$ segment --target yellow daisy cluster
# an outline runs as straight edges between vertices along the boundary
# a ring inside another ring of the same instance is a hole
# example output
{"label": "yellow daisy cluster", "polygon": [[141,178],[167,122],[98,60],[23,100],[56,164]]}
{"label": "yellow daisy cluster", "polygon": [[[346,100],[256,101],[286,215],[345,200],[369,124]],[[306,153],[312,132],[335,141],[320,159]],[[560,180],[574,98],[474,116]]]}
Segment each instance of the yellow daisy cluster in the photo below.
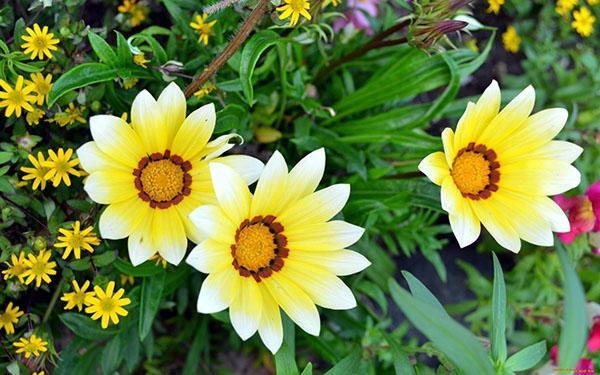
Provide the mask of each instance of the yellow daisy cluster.
{"label": "yellow daisy cluster", "polygon": [[16,349],[16,354],[23,354],[26,360],[32,356],[37,357],[42,353],[47,351],[47,346],[48,342],[43,340],[35,335],[33,334],[28,338],[21,338],[16,342],[12,344]]}
{"label": "yellow daisy cluster", "polygon": [[56,248],[65,248],[62,258],[65,259],[73,252],[75,259],[80,259],[82,249],[91,253],[95,252],[93,246],[99,245],[100,241],[94,232],[92,232],[94,228],[90,226],[82,230],[80,221],[77,221],[72,224],[72,230],[60,228],[59,231],[62,236],[58,236],[57,241],[54,245]]}
{"label": "yellow daisy cluster", "polygon": [[48,27],[46,26],[41,27],[36,23],[34,23],[33,28],[29,27],[25,28],[28,35],[21,36],[25,43],[21,45],[26,55],[30,55],[30,59],[34,60],[36,57],[42,61],[46,56],[49,60],[53,58],[52,51],[56,51],[58,49],[56,45],[59,43],[59,40],[54,38],[54,33],[48,33]]}
{"label": "yellow daisy cluster", "polygon": [[502,6],[505,2],[505,0],[488,0],[488,8],[485,12],[490,13],[499,14],[499,12]]}
{"label": "yellow daisy cluster", "polygon": [[145,19],[148,8],[144,5],[136,1],[138,0],[123,0],[123,4],[118,6],[118,11],[123,14],[130,14],[129,23],[132,27],[139,26]]}
{"label": "yellow daisy cluster", "polygon": [[22,178],[24,181],[33,180],[32,188],[36,190],[39,186],[42,191],[45,189],[47,181],[52,181],[53,187],[58,187],[61,182],[64,182],[67,187],[71,185],[70,175],[78,177],[82,176],[82,172],[74,168],[79,165],[79,158],[72,158],[73,154],[73,149],[69,148],[65,151],[62,147],[55,152],[54,150],[48,150],[48,156],[47,160],[42,152],[38,152],[36,157],[31,153],[28,158],[33,167],[21,167],[20,170],[26,174]]}
{"label": "yellow daisy cluster", "polygon": [[566,18],[571,11],[577,4],[579,0],[557,0],[555,8],[555,11],[560,15]]}
{"label": "yellow daisy cluster", "polygon": [[217,22],[218,21],[214,20],[207,22],[208,14],[204,13],[203,15],[196,15],[194,19],[195,21],[191,22],[190,25],[199,34],[199,38],[198,42],[199,42],[207,46],[209,37],[212,33],[212,29]]}
{"label": "yellow daisy cluster", "polygon": [[587,7],[583,6],[578,10],[573,11],[573,21],[571,25],[576,31],[580,35],[583,37],[588,37],[592,34],[594,29],[594,25],[596,18]]}
{"label": "yellow daisy cluster", "polygon": [[8,280],[16,277],[22,284],[29,285],[35,281],[36,287],[40,287],[43,281],[44,282],[49,284],[51,281],[50,276],[56,275],[56,262],[50,261],[51,255],[51,251],[43,249],[36,255],[31,253],[27,254],[25,252],[21,251],[18,255],[14,254],[11,255],[11,262],[5,262],[7,269],[3,270],[2,272],[4,280]]}
{"label": "yellow daisy cluster", "polygon": [[276,8],[281,13],[278,19],[282,20],[290,18],[289,26],[295,26],[298,22],[301,15],[303,17],[307,20],[311,20],[311,16],[309,12],[310,8],[310,2],[307,0],[284,0],[284,4]]}
{"label": "yellow daisy cluster", "polygon": [[84,107],[80,107],[71,102],[68,106],[63,112],[59,112],[55,114],[53,118],[49,119],[48,122],[53,123],[57,123],[61,127],[73,124],[77,122],[84,124],[87,122],[83,116]]}
{"label": "yellow daisy cluster", "polygon": [[502,40],[505,50],[512,53],[517,53],[519,50],[521,39],[517,32],[515,28],[511,24],[507,29],[502,35]]}
{"label": "yellow daisy cluster", "polygon": [[0,108],[5,108],[5,116],[9,117],[14,113],[16,117],[20,117],[24,109],[27,113],[26,120],[29,125],[37,125],[45,112],[35,105],[42,105],[47,102],[49,93],[52,87],[52,75],[48,74],[44,77],[43,73],[33,73],[29,76],[31,80],[27,80],[22,76],[18,76],[13,88],[8,82],[0,79],[0,86],[3,91],[0,91]]}

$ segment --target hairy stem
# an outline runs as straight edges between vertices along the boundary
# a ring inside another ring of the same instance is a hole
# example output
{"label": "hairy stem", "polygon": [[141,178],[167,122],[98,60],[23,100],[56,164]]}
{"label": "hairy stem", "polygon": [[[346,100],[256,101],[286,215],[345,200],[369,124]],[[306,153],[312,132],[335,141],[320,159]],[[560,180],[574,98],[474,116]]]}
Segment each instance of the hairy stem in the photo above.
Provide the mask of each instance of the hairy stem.
{"label": "hairy stem", "polygon": [[256,7],[242,25],[239,30],[230,42],[225,48],[222,53],[215,58],[204,71],[189,84],[184,90],[186,98],[190,97],[206,83],[210,77],[216,73],[231,57],[249,36],[258,21],[268,8],[269,0],[260,0]]}

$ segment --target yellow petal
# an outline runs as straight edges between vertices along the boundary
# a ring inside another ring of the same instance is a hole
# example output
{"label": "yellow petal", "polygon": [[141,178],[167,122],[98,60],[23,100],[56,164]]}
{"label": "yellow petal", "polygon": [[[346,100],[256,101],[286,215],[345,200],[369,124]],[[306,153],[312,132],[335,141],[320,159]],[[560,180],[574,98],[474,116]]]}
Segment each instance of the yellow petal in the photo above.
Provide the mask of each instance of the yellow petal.
{"label": "yellow petal", "polygon": [[355,225],[342,221],[331,221],[329,222],[319,222],[298,227],[284,231],[288,241],[287,247],[293,251],[316,251],[339,250],[343,249],[357,242],[364,233],[364,229]]}
{"label": "yellow petal", "polygon": [[151,209],[148,204],[137,197],[132,197],[134,198],[109,205],[104,211],[100,217],[99,224],[100,233],[103,238],[110,239],[120,239],[126,237],[135,230],[144,217],[152,214]]}
{"label": "yellow petal", "polygon": [[186,117],[186,100],[183,92],[175,82],[171,82],[161,93],[157,101],[158,105],[160,108],[160,113],[163,118],[163,126],[165,126],[167,138],[166,142],[168,147],[170,147],[177,132],[182,125]]}
{"label": "yellow petal", "polygon": [[186,160],[191,160],[200,155],[207,145],[207,143],[213,133],[216,117],[214,105],[212,103],[201,107],[190,114],[183,122],[176,134],[172,146],[172,152],[180,156]]}
{"label": "yellow petal", "polygon": [[279,204],[284,197],[286,193],[288,171],[286,163],[282,155],[276,150],[263,170],[256,187],[254,195],[252,199],[250,210],[250,218],[259,215],[271,215],[278,216],[282,206]]}
{"label": "yellow petal", "polygon": [[90,174],[87,178],[84,187],[84,189],[93,201],[102,204],[108,204],[120,202],[136,197],[138,192],[135,188],[134,183],[134,175],[113,171],[100,171]]}
{"label": "yellow petal", "polygon": [[581,177],[580,173],[576,168],[569,164],[554,160],[523,160],[500,167],[500,180],[498,184],[501,189],[505,188],[531,195],[554,195],[562,193],[571,189],[579,185]]}
{"label": "yellow petal", "polygon": [[463,248],[471,244],[476,241],[480,234],[480,224],[479,220],[473,211],[469,202],[465,199],[459,199],[457,204],[449,214],[449,221],[453,232],[461,248]]}
{"label": "yellow petal", "polygon": [[[212,159],[216,162],[227,165],[236,171],[248,185],[249,185],[257,181],[263,170],[264,164],[260,160],[250,156],[244,155],[231,155],[227,156]],[[209,180],[211,176],[208,174]]]}
{"label": "yellow petal", "polygon": [[187,257],[186,262],[187,263],[201,272],[208,273],[217,271],[227,265],[231,265],[232,260],[230,247],[225,244],[215,241],[211,239],[207,239],[196,246]]}
{"label": "yellow petal", "polygon": [[453,162],[457,152],[456,148],[455,150],[454,134],[451,128],[445,128],[441,135],[443,144],[444,152],[448,165],[451,166]]}
{"label": "yellow petal", "polygon": [[301,199],[284,211],[278,219],[287,230],[292,230],[308,223],[326,222],[342,210],[349,197],[350,191],[350,186],[346,184],[336,184],[313,193]]}
{"label": "yellow petal", "polygon": [[288,184],[286,188],[286,193],[283,200],[280,204],[283,209],[299,200],[314,192],[322,179],[325,167],[325,161],[326,157],[324,148],[321,148],[308,154],[293,167],[288,176]]}
{"label": "yellow petal", "polygon": [[201,288],[197,304],[197,312],[208,314],[219,312],[229,307],[233,298],[239,291],[239,285],[241,277],[237,271],[229,264],[220,270],[209,274],[204,281]]}
{"label": "yellow petal", "polygon": [[131,127],[118,117],[106,115],[98,115],[90,118],[90,129],[97,146],[100,150],[116,160],[128,166],[132,169],[137,167],[139,161],[145,154],[142,144],[138,136]]}
{"label": "yellow petal", "polygon": [[209,164],[213,185],[217,199],[226,216],[229,218],[234,225],[238,225],[249,216],[251,195],[245,182],[233,169],[223,164],[213,162]]}
{"label": "yellow petal", "polygon": [[167,147],[168,132],[164,122],[164,119],[160,111],[161,109],[156,101],[147,90],[142,90],[135,98],[131,110],[131,121],[132,127],[139,136],[144,146],[146,153],[151,154],[157,152],[163,152]]}
{"label": "yellow petal", "polygon": [[440,186],[445,177],[449,176],[450,170],[445,156],[443,152],[436,152],[431,154],[430,154],[421,161],[418,166],[418,169],[422,172],[434,183]]}
{"label": "yellow petal", "polygon": [[498,114],[500,108],[501,98],[500,90],[497,82],[494,80],[486,89],[479,99],[476,104],[469,103],[463,116],[457,125],[455,143],[457,148],[465,147],[469,142],[476,142],[483,131],[489,124],[494,117]]}
{"label": "yellow petal", "polygon": [[262,294],[263,308],[258,328],[261,339],[265,345],[273,354],[277,352],[281,346],[283,339],[283,329],[279,307],[277,303],[270,294],[266,288],[260,288],[261,294]]}
{"label": "yellow petal", "polygon": [[159,253],[166,261],[174,265],[178,265],[184,257],[187,249],[187,239],[183,224],[176,209],[172,207],[167,209],[161,209],[155,210],[153,222],[152,226],[153,230],[153,239]]}
{"label": "yellow petal", "polygon": [[300,252],[291,250],[288,257],[290,262],[295,261],[307,263],[320,267],[334,274],[341,276],[350,275],[361,271],[368,267],[371,263],[361,254],[354,251],[348,250],[322,251]]}
{"label": "yellow petal", "polygon": [[142,264],[154,255],[158,250],[154,245],[152,237],[152,224],[154,211],[153,209],[151,214],[143,218],[134,231],[129,235],[128,242],[128,252],[131,263],[135,266]]}
{"label": "yellow petal", "polygon": [[509,250],[516,253],[520,251],[521,244],[518,234],[507,217],[505,217],[503,212],[499,212],[496,206],[490,203],[490,199],[480,200],[475,202],[471,205],[480,221],[492,236],[500,245]]}

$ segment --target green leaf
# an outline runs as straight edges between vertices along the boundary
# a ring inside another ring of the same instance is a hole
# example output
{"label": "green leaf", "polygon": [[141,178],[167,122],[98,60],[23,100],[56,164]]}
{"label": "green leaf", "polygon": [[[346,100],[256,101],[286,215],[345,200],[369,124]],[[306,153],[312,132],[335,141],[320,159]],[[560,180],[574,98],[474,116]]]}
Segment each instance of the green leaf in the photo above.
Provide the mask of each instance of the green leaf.
{"label": "green leaf", "polygon": [[104,267],[110,264],[115,261],[116,257],[117,259],[116,251],[107,251],[101,254],[92,256],[92,259],[94,263],[97,267]]}
{"label": "green leaf", "polygon": [[299,372],[295,359],[295,328],[293,323],[284,313],[282,316],[283,329],[284,333],[282,345],[275,355],[276,374],[280,375],[297,375]]}
{"label": "green leaf", "polygon": [[397,375],[414,375],[415,373],[413,368],[410,363],[409,359],[406,353],[402,348],[400,344],[390,335],[386,332],[382,331],[384,337],[389,344],[394,361],[394,365],[395,371]]}
{"label": "green leaf", "polygon": [[268,30],[263,30],[252,37],[245,45],[241,53],[241,58],[239,71],[240,77],[240,81],[245,98],[247,103],[252,107],[254,99],[253,94],[252,76],[256,65],[260,57],[265,50],[279,42],[280,36],[275,32]]}
{"label": "green leaf", "polygon": [[63,74],[53,85],[48,97],[48,107],[51,107],[60,97],[73,90],[93,84],[112,80],[118,78],[117,70],[101,63],[86,63],[77,66]]}
{"label": "green leaf", "polygon": [[127,41],[121,33],[117,31],[115,31],[117,35],[117,60],[119,66],[127,66],[132,64],[133,58],[132,52],[129,48]]}
{"label": "green leaf", "polygon": [[468,330],[451,318],[447,313],[443,313],[429,302],[416,298],[399,286],[395,280],[389,279],[388,283],[392,298],[416,328],[432,341],[435,346],[446,355],[453,364],[467,375],[485,375],[494,373],[491,362],[486,353],[480,341]]}
{"label": "green leaf", "polygon": [[229,130],[235,128],[237,129],[244,128],[249,119],[249,112],[241,106],[236,104],[230,104],[217,113],[217,118],[214,133],[222,133]]}
{"label": "green leaf", "polygon": [[59,315],[60,320],[77,336],[90,340],[105,340],[113,337],[120,332],[119,326],[110,326],[106,329],[102,329],[99,321],[93,321],[90,317],[76,313],[67,312]]}
{"label": "green leaf", "polygon": [[558,365],[562,368],[575,368],[578,361],[580,359],[587,341],[587,317],[585,307],[586,301],[582,285],[575,271],[574,267],[568,258],[564,250],[564,246],[559,242],[556,250],[561,263],[564,275],[564,305],[563,324],[559,340]]}
{"label": "green leaf", "polygon": [[146,277],[153,276],[159,273],[163,270],[161,266],[158,266],[150,260],[142,264],[135,267],[129,262],[124,260],[120,258],[117,258],[113,265],[122,273],[126,275],[137,277]]}
{"label": "green leaf", "polygon": [[408,284],[410,291],[415,298],[419,299],[424,302],[429,303],[432,307],[441,312],[446,313],[446,312],[443,306],[439,301],[424,284],[413,275],[409,272],[403,270],[402,273]]}
{"label": "green leaf", "polygon": [[514,372],[519,371],[525,371],[530,369],[539,363],[543,358],[546,353],[546,342],[542,340],[523,349],[509,357],[505,364],[506,369]]}
{"label": "green leaf", "polygon": [[494,274],[491,319],[491,350],[493,359],[502,364],[507,358],[507,349],[505,331],[506,333],[506,294],[504,278],[502,269],[495,253],[491,252],[493,256]]}
{"label": "green leaf", "polygon": [[6,163],[7,162],[11,159],[13,154],[10,152],[0,152],[0,164]]}
{"label": "green leaf", "polygon": [[333,367],[324,374],[327,375],[340,375],[355,374],[360,373],[359,369],[361,366],[361,353],[360,348],[357,348],[344,358],[340,361]]}
{"label": "green leaf", "polygon": [[[120,335],[117,335],[106,344],[102,352],[102,356],[101,367],[104,374],[109,374],[113,373],[117,369],[122,358],[121,355],[121,340]],[[126,345],[130,345],[127,342]]]}
{"label": "green leaf", "polygon": [[151,330],[153,322],[159,308],[165,283],[166,272],[164,270],[153,277],[147,277],[143,279],[140,305],[139,332],[140,340],[143,341]]}
{"label": "green leaf", "polygon": [[313,367],[311,362],[309,362],[304,369],[301,374],[302,375],[312,375],[313,373]]}
{"label": "green leaf", "polygon": [[110,45],[101,37],[89,30],[88,38],[93,50],[100,60],[103,63],[113,67],[117,66],[117,56]]}
{"label": "green leaf", "polygon": [[198,373],[198,368],[201,358],[201,353],[203,349],[207,346],[209,337],[207,328],[208,324],[208,320],[207,317],[201,317],[200,326],[197,330],[193,340],[190,348],[187,354],[185,364],[183,371],[183,375],[193,375]]}

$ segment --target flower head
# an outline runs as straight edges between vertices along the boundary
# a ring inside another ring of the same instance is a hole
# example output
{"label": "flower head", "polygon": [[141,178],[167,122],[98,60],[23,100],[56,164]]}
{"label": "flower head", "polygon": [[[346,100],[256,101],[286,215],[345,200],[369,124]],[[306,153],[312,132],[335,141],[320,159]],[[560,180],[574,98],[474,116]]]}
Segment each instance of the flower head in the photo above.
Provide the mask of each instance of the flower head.
{"label": "flower head", "polygon": [[571,25],[582,37],[589,37],[593,32],[596,19],[587,7],[583,6],[578,10],[573,11],[573,17],[574,19]]}
{"label": "flower head", "polygon": [[278,19],[283,20],[291,17],[290,21],[289,26],[294,26],[298,23],[300,16],[303,16],[305,19],[310,20],[312,19],[311,15],[308,11],[310,8],[310,2],[307,0],[284,0],[285,4],[281,6],[276,8],[278,12],[281,12]]}
{"label": "flower head", "polygon": [[80,287],[76,280],[72,281],[73,288],[73,292],[65,293],[61,298],[62,301],[67,302],[64,310],[70,310],[77,307],[78,311],[82,311],[83,307],[91,305],[90,300],[94,295],[94,292],[86,292],[90,285],[90,281],[86,280],[82,286]]}
{"label": "flower head", "polygon": [[49,261],[52,253],[48,250],[41,250],[36,257],[32,254],[29,254],[25,262],[27,269],[23,274],[26,286],[30,284],[35,280],[37,288],[41,287],[42,281],[49,284],[51,281],[50,276],[56,275],[57,271],[55,269],[57,264],[53,261]]}
{"label": "flower head", "polygon": [[186,117],[186,101],[183,93],[175,83],[171,83],[156,100],[145,90],[139,93],[132,104],[130,125],[118,117],[107,115],[93,116],[90,120],[91,133],[94,140],[83,145],[77,152],[83,168],[90,174],[86,179],[84,188],[94,202],[109,205],[99,218],[99,228],[101,236],[106,239],[119,239],[128,237],[129,256],[134,265],[142,264],[157,252],[170,263],[178,264],[185,255],[188,238],[197,243],[201,242],[202,234],[192,225],[188,215],[196,207],[214,201],[214,192],[209,178],[208,161],[215,160],[233,166],[251,183],[256,180],[263,166],[259,160],[246,156],[219,156],[234,146],[228,142],[233,138],[238,138],[236,134],[224,135],[209,143],[215,124],[215,110],[212,104],[203,106]]}
{"label": "flower head", "polygon": [[118,11],[121,13],[129,13],[130,15],[129,23],[133,27],[139,26],[146,18],[147,7],[137,2],[137,0],[123,0],[123,4],[118,6]]}
{"label": "flower head", "polygon": [[511,24],[507,29],[502,35],[502,39],[505,50],[512,53],[516,53],[519,51],[519,47],[521,42],[521,39],[517,32],[515,28]]}
{"label": "flower head", "polygon": [[306,156],[288,173],[286,162],[280,152],[275,152],[267,164],[252,195],[242,177],[228,166],[217,162],[210,164],[211,177],[217,199],[216,204],[201,206],[190,214],[193,223],[204,233],[206,239],[194,248],[187,259],[188,263],[200,271],[209,274],[201,287],[197,308],[200,313],[213,313],[229,308],[229,314],[233,327],[244,341],[257,331],[265,345],[274,353],[280,348],[283,333],[279,307],[308,334],[319,335],[320,319],[315,305],[339,310],[355,308],[356,302],[351,291],[337,276],[358,273],[371,263],[359,253],[346,249],[362,236],[364,229],[343,221],[330,221],[344,206],[350,194],[349,185],[339,184],[314,192],[322,178],[325,165],[325,153],[322,148]]}
{"label": "flower head", "polygon": [[33,87],[33,91],[37,94],[37,104],[41,105],[45,102],[47,102],[48,95],[52,87],[52,75],[48,74],[45,78],[41,73],[32,73],[30,76]]}
{"label": "flower head", "polygon": [[48,342],[43,340],[35,335],[31,335],[29,339],[24,338],[20,338],[19,341],[14,343],[13,346],[18,349],[16,351],[17,354],[24,353],[24,357],[27,359],[33,355],[35,357],[39,356],[41,352],[46,352]]}
{"label": "flower head", "polygon": [[27,111],[33,111],[33,106],[30,104],[35,102],[36,98],[31,93],[34,89],[33,85],[28,85],[24,86],[24,77],[19,75],[14,88],[0,78],[0,87],[5,91],[0,91],[0,108],[6,107],[5,114],[6,117],[10,117],[14,111],[16,117],[20,117],[23,109]]}
{"label": "flower head", "polygon": [[101,328],[106,329],[109,324],[109,319],[115,325],[119,323],[119,316],[127,316],[129,312],[122,307],[129,305],[132,301],[128,298],[121,298],[124,294],[125,290],[121,288],[114,293],[115,283],[114,281],[110,281],[105,290],[98,286],[94,287],[95,296],[91,296],[88,300],[89,306],[85,310],[86,313],[92,314],[91,318],[94,320],[101,319]]}
{"label": "flower head", "polygon": [[48,122],[56,122],[62,127],[75,123],[76,121],[84,124],[87,122],[83,116],[83,110],[81,107],[75,106],[75,104],[71,102],[65,110],[66,111],[58,113]]}
{"label": "flower head", "polygon": [[441,207],[448,212],[452,229],[461,247],[471,244],[479,237],[481,222],[500,245],[514,252],[519,252],[521,245],[520,238],[537,245],[548,246],[553,244],[552,232],[566,232],[570,228],[568,219],[558,205],[546,196],[559,194],[578,185],[580,181],[580,173],[570,164],[583,152],[579,146],[566,142],[552,140],[564,126],[568,116],[567,111],[559,108],[549,109],[531,115],[535,100],[535,91],[530,85],[513,99],[504,109],[500,111],[500,89],[494,80],[476,103],[469,103],[456,128],[456,135],[449,127],[442,132],[444,151],[428,155],[419,165],[419,169],[434,183],[441,186]]}
{"label": "flower head", "polygon": [[577,5],[578,1],[579,0],[558,0],[556,4],[555,11],[560,15],[564,17],[567,17],[570,11]]}
{"label": "flower head", "polygon": [[499,12],[502,6],[505,2],[505,0],[488,0],[488,8],[485,12],[490,13],[499,14]]}
{"label": "flower head", "polygon": [[33,111],[27,113],[26,116],[26,120],[28,124],[32,126],[34,125],[38,125],[45,113],[42,109],[36,108],[34,108]]}
{"label": "flower head", "polygon": [[66,260],[72,251],[73,251],[75,259],[81,259],[81,250],[83,249],[91,253],[95,252],[93,246],[99,245],[100,241],[94,232],[92,232],[93,227],[89,226],[83,230],[80,230],[81,223],[77,220],[72,226],[72,230],[70,231],[66,229],[60,228],[59,231],[62,235],[57,238],[58,242],[54,246],[58,248],[65,248],[62,258]]}
{"label": "flower head", "polygon": [[24,277],[23,275],[27,268],[25,264],[25,260],[26,260],[24,252],[19,252],[18,258],[16,254],[11,254],[11,263],[5,262],[8,267],[7,269],[2,271],[2,273],[4,276],[4,280],[8,280],[14,277],[18,277],[19,281],[24,282]]}
{"label": "flower head", "polygon": [[54,58],[51,51],[56,51],[59,40],[54,38],[54,33],[48,33],[48,27],[44,25],[42,29],[36,22],[32,28],[27,26],[26,31],[29,35],[22,36],[22,39],[26,42],[20,46],[24,49],[24,54],[30,54],[30,59],[34,60],[36,57],[41,60],[44,59],[44,55],[50,59]]}
{"label": "flower head", "polygon": [[45,177],[49,170],[49,168],[45,166],[46,161],[44,156],[42,152],[37,152],[37,158],[32,155],[34,154],[29,154],[28,158],[33,167],[21,167],[20,170],[26,174],[22,179],[26,181],[30,180],[34,180],[32,187],[35,191],[39,186],[41,190],[44,190],[46,186],[46,179]]}
{"label": "flower head", "polygon": [[571,244],[578,235],[591,231],[594,227],[596,219],[593,210],[592,204],[587,196],[575,196],[571,198],[568,198],[561,194],[553,198],[556,202],[568,215],[570,226],[570,231],[568,232],[558,234],[559,239],[566,244]]}
{"label": "flower head", "polygon": [[211,36],[213,26],[215,25],[217,21],[213,20],[209,22],[205,22],[209,14],[204,13],[203,15],[195,15],[195,22],[191,22],[190,25],[192,28],[196,30],[199,35],[199,41],[205,45],[207,45],[210,34]]}
{"label": "flower head", "polygon": [[68,148],[66,152],[60,147],[57,152],[48,149],[49,156],[48,160],[43,163],[42,165],[49,169],[44,178],[47,180],[52,180],[53,186],[57,187],[62,180],[68,186],[72,185],[69,175],[70,174],[78,177],[82,175],[75,168],[79,163],[79,158],[71,159],[74,149]]}
{"label": "flower head", "polygon": [[21,316],[24,315],[24,312],[20,310],[18,306],[14,306],[12,302],[9,302],[4,312],[0,314],[0,329],[4,329],[6,334],[14,334],[15,331],[14,326],[18,321]]}

